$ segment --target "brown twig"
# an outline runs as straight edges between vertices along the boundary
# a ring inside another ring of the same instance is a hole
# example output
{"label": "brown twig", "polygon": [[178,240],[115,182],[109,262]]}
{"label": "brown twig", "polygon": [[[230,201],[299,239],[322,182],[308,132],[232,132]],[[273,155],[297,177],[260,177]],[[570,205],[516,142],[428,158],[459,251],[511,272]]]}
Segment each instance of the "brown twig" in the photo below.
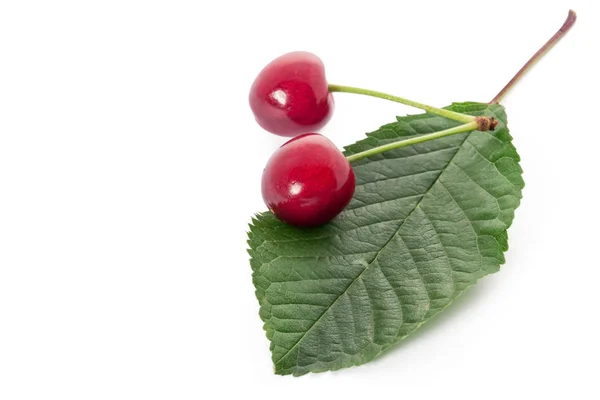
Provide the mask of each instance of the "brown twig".
{"label": "brown twig", "polygon": [[506,94],[525,73],[549,50],[569,31],[574,24],[577,18],[576,14],[573,10],[569,10],[568,16],[564,23],[558,31],[540,48],[503,88],[489,103],[490,104],[499,103]]}

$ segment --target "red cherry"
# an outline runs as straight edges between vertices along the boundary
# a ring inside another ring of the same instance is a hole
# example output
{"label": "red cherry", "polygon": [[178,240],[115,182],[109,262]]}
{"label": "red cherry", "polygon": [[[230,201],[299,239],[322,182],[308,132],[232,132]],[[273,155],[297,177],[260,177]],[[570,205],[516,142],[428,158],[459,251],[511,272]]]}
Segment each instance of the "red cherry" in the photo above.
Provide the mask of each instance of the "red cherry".
{"label": "red cherry", "polygon": [[308,52],[292,52],[279,57],[267,65],[259,74],[252,85],[249,98],[250,106],[258,123],[267,131],[284,136],[292,136],[321,129],[330,120],[333,109],[333,96],[329,93],[323,62],[315,55]]}
{"label": "red cherry", "polygon": [[262,193],[264,201],[273,214],[281,220],[295,226],[304,227],[311,227],[321,225],[330,221],[335,217],[348,205],[355,191],[355,175],[350,164],[341,152],[332,142],[322,135],[315,133],[308,133],[290,140],[280,147],[269,159],[262,176]]}

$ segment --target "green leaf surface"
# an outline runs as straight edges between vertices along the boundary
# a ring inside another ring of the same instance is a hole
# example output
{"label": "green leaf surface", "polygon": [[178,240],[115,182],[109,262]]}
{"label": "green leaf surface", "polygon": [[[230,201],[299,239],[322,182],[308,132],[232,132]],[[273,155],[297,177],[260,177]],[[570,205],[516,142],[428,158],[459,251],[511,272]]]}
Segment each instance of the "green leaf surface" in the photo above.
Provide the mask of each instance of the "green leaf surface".
{"label": "green leaf surface", "polygon": [[[520,201],[523,184],[519,159],[506,125],[506,116],[503,106],[461,102],[447,108],[458,112],[496,117],[500,123],[494,132],[473,131],[387,152],[354,163],[357,185],[353,200],[344,212],[329,224],[315,229],[300,229],[281,223],[269,212],[258,214],[252,221],[249,240],[253,281],[277,374],[302,375],[306,373],[340,369],[369,362],[399,342],[445,308],[465,290],[483,276],[497,271],[505,261],[503,254],[508,248],[507,232]],[[456,122],[430,114],[402,117],[370,134],[367,138],[347,147],[346,154],[354,154],[383,144],[456,126]]]}

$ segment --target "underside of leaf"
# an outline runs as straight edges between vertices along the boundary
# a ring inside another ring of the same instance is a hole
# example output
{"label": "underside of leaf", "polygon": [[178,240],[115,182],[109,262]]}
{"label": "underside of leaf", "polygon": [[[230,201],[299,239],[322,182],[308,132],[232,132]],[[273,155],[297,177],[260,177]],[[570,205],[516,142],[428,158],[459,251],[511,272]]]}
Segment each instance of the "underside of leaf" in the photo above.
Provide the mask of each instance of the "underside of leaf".
{"label": "underside of leaf", "polygon": [[[256,295],[260,305],[260,314],[269,340],[276,373],[300,375],[360,365],[370,361],[406,337],[446,307],[466,289],[483,276],[497,271],[504,262],[503,252],[508,249],[507,232],[520,201],[523,184],[519,159],[506,126],[506,117],[503,106],[461,102],[447,108],[455,111],[498,118],[499,124],[493,132],[473,131],[379,154],[352,164],[358,181],[354,198],[346,210],[331,223],[315,229],[298,229],[280,222],[270,212],[262,213],[253,218],[248,240]],[[346,155],[354,154],[383,144],[456,126],[456,122],[430,114],[402,117],[370,134],[367,138],[346,148]]]}

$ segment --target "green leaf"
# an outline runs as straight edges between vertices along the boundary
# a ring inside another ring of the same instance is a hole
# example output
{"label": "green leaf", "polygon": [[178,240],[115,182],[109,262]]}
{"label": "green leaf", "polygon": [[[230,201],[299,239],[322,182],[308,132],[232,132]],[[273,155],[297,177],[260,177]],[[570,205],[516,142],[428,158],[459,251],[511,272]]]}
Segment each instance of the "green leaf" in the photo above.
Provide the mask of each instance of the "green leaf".
{"label": "green leaf", "polygon": [[[504,260],[503,252],[508,249],[507,232],[520,201],[523,184],[519,159],[506,126],[506,115],[502,106],[463,102],[447,107],[458,112],[496,117],[500,123],[494,132],[473,131],[383,153],[354,163],[357,185],[353,200],[344,212],[331,223],[317,229],[298,229],[280,222],[270,212],[259,214],[252,220],[249,241],[253,279],[277,374],[301,374],[344,368],[369,362],[412,333],[422,324],[444,309],[465,290],[483,276],[497,271]],[[352,154],[402,138],[429,133],[456,126],[456,122],[430,114],[399,117],[396,122],[383,126],[363,140],[346,148],[346,154]]]}

